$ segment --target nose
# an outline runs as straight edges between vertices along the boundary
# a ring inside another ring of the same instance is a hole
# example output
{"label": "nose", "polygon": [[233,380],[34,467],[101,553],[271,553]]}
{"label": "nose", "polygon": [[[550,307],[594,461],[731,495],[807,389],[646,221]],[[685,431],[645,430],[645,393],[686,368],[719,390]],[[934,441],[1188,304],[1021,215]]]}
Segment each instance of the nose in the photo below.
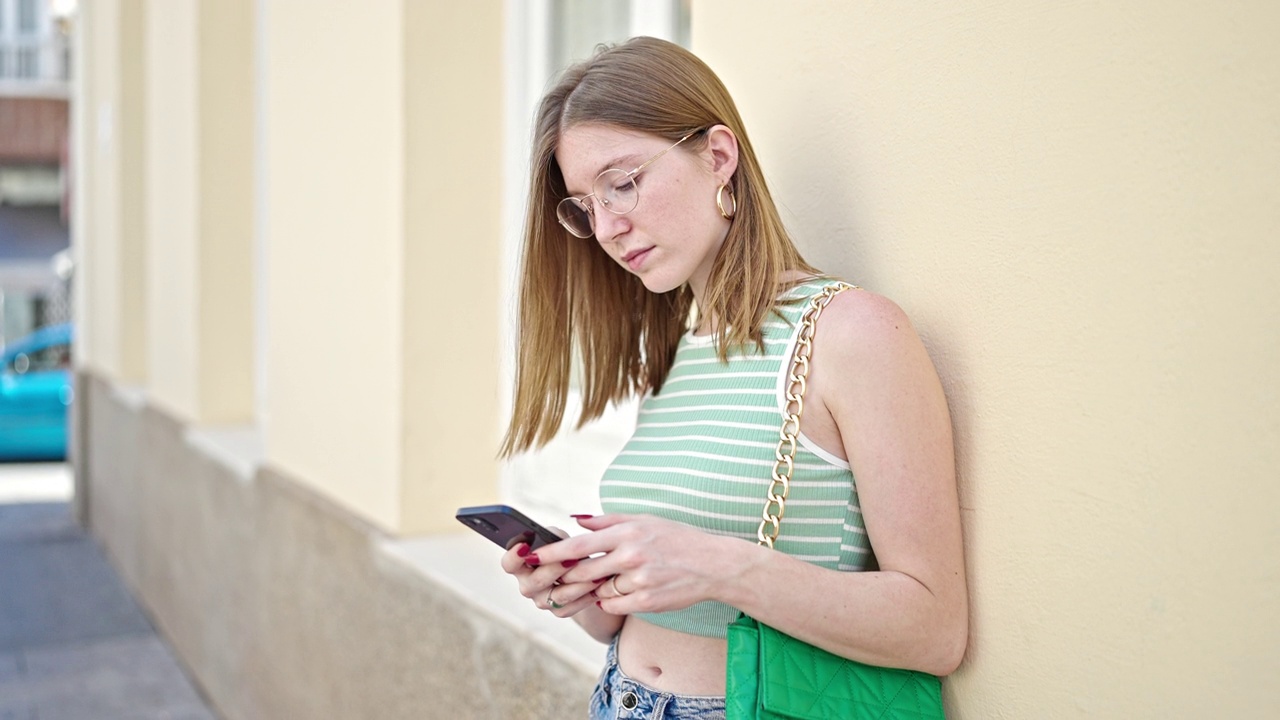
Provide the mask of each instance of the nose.
{"label": "nose", "polygon": [[600,209],[593,216],[595,236],[598,242],[602,244],[612,242],[620,235],[629,229],[629,221],[625,215],[619,215]]}

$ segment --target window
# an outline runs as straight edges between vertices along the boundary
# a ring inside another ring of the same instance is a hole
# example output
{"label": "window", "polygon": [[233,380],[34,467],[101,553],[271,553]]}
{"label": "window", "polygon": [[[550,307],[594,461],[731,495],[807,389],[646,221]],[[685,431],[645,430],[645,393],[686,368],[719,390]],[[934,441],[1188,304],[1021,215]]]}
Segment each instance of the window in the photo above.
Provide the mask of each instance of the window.
{"label": "window", "polygon": [[32,79],[38,77],[39,56],[37,47],[29,46],[21,46],[15,49],[16,59],[14,77],[25,79]]}
{"label": "window", "polygon": [[[603,3],[593,0],[507,0],[507,21],[509,25],[506,65],[508,95],[505,134],[504,189],[504,297],[515,298],[533,113],[544,89],[571,62],[589,57],[597,44],[621,41],[638,34],[659,37],[689,45],[689,0],[637,0]],[[634,429],[637,404],[610,409],[603,418],[577,433],[565,431],[545,449],[516,457],[505,466],[500,489],[501,498],[540,521],[564,525],[564,517],[571,513],[598,512],[598,479]],[[503,354],[503,402],[510,403],[514,373],[513,357]],[[514,332],[515,305],[504,307],[504,326]],[[571,390],[566,424],[576,422],[576,401]],[[514,349],[515,339],[510,336],[503,345]]]}
{"label": "window", "polygon": [[37,29],[37,0],[18,0],[18,13],[17,28],[20,34],[35,34]]}

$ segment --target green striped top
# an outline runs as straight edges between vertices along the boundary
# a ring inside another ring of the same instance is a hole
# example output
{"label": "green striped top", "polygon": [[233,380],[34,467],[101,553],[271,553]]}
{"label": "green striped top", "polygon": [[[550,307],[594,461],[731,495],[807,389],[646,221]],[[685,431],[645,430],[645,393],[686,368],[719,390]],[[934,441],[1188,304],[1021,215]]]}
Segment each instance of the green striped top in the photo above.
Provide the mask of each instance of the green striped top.
{"label": "green striped top", "polygon": [[[782,294],[775,312],[763,325],[764,352],[754,344],[730,352],[727,365],[718,359],[713,336],[685,335],[679,342],[672,368],[661,390],[643,398],[635,432],[602,477],[600,492],[605,512],[650,514],[684,523],[704,531],[755,542],[770,479],[781,426],[786,377],[806,302],[785,302],[808,299],[832,280],[816,277]],[[854,481],[848,463],[814,445],[802,432],[796,453],[793,480],[776,549],[820,566],[845,571],[864,570],[871,556]],[[680,611],[639,614],[642,619],[663,627],[702,636],[723,637],[739,611],[721,602],[702,602]]]}

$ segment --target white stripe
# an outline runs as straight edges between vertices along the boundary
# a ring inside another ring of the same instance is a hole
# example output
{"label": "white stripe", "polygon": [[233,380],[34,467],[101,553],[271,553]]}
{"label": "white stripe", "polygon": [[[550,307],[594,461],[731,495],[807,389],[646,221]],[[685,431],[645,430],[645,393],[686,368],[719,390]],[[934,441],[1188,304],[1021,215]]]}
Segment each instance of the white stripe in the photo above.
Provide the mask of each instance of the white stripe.
{"label": "white stripe", "polygon": [[797,524],[820,525],[834,525],[842,522],[840,518],[804,518],[788,517],[784,519],[788,525]]}
{"label": "white stripe", "polygon": [[658,395],[653,398],[656,401],[682,397],[687,397],[713,395],[721,396],[729,392],[738,395],[773,395],[775,391],[768,389],[735,389],[731,390],[719,389],[713,389],[711,390],[691,390],[667,394],[665,393]]}
{"label": "white stripe", "polygon": [[857,547],[841,544],[840,548],[842,552],[850,552],[855,554],[864,555],[869,554],[869,548]]}
{"label": "white stripe", "polygon": [[723,421],[685,421],[681,422],[655,423],[646,423],[645,428],[694,426],[703,427],[722,427],[739,429],[756,430],[775,431],[778,429],[770,425],[763,425],[747,423],[739,423]]}
{"label": "white stripe", "polygon": [[[727,364],[720,361],[718,357],[711,358],[703,358],[683,359],[673,364],[669,372],[672,372],[678,368],[689,365],[718,364],[727,367]],[[730,361],[749,362],[758,362],[777,361],[781,356],[779,355],[769,355],[765,356],[732,357]]]}
{"label": "white stripe", "polygon": [[777,410],[770,407],[746,407],[735,405],[699,405],[695,406],[664,408],[645,408],[640,411],[639,415],[657,414],[678,412],[723,411],[765,413],[771,416],[778,416]]}
{"label": "white stripe", "polygon": [[839,537],[821,537],[815,538],[788,536],[784,529],[779,538],[779,542],[783,541],[795,543],[831,543],[838,542]]}
{"label": "white stripe", "polygon": [[[705,472],[673,467],[646,467],[612,464],[605,473],[615,470],[620,470],[644,473],[665,473],[718,480],[735,483],[755,485],[763,487],[768,484],[769,479],[757,476],[748,477]],[[832,507],[836,506],[847,507],[847,501],[843,499],[837,500],[789,500],[788,503],[799,506]],[[813,488],[846,488],[848,483],[840,482],[813,482],[792,480],[793,487]],[[674,489],[667,485],[662,485],[663,489]],[[638,487],[652,487],[641,483]]]}
{"label": "white stripe", "polygon": [[630,442],[663,442],[686,441],[694,441],[759,448],[776,449],[776,443],[757,442],[713,437],[702,435],[683,435],[681,436],[649,437],[632,437]]}
{"label": "white stripe", "polygon": [[[738,504],[755,503],[755,499],[744,497],[705,492],[683,487],[662,485],[658,486],[646,483],[624,481],[618,480],[608,480],[600,483],[600,487],[614,487],[637,488],[645,490],[651,490],[658,489],[665,493],[694,497]],[[621,496],[613,498],[614,501],[622,500]]]}
{"label": "white stripe", "polygon": [[[759,520],[758,515],[733,515],[718,513],[655,501],[639,499],[629,499],[615,498],[608,501],[611,507],[611,512],[617,512],[616,507],[628,505],[665,509],[677,513],[747,524],[758,524]],[[726,536],[739,537],[749,539],[755,539],[755,531],[748,533],[727,533]]]}
{"label": "white stripe", "polygon": [[[744,464],[770,468],[774,467],[775,461],[771,459],[760,460],[739,458],[732,456],[721,455],[694,451],[655,451],[623,450],[618,457],[625,455],[675,457],[691,457],[740,464]],[[829,466],[823,465],[796,463],[795,468],[801,470],[808,470],[821,471],[830,469]],[[793,480],[793,482],[803,482],[803,480]]]}
{"label": "white stripe", "polygon": [[851,533],[861,535],[865,535],[867,534],[865,529],[852,526],[844,523],[843,530],[847,533]]}
{"label": "white stripe", "polygon": [[715,380],[745,378],[771,378],[776,374],[772,372],[766,372],[744,371],[742,372],[711,373],[696,375],[689,375],[681,377],[669,379],[664,386],[665,387],[681,382],[685,382],[695,380]]}

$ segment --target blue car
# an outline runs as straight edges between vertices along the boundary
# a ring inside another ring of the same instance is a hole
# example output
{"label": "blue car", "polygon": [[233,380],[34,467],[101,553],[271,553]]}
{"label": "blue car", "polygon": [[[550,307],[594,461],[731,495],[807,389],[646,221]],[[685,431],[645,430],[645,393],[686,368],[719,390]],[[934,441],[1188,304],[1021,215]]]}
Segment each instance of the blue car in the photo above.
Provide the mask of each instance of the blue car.
{"label": "blue car", "polygon": [[29,335],[5,346],[0,356],[0,460],[60,460],[66,458],[68,409],[73,398],[70,352],[72,333],[72,324],[59,324],[38,329]]}

